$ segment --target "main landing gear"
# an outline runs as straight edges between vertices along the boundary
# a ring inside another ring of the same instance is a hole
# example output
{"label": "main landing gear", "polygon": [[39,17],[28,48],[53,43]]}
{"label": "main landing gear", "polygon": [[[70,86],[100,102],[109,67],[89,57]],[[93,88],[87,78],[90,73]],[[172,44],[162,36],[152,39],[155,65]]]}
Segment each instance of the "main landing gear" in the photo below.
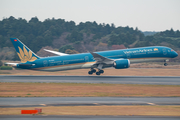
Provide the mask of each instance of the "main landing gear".
{"label": "main landing gear", "polygon": [[97,73],[95,69],[90,69],[92,70],[88,72],[89,75],[93,75],[91,74],[96,73],[96,75],[99,75],[104,73],[104,70],[99,70]]}
{"label": "main landing gear", "polygon": [[104,73],[104,70],[98,70],[100,71],[96,72],[96,75],[99,75]]}
{"label": "main landing gear", "polygon": [[97,71],[94,69],[90,69],[92,70],[87,73],[90,75],[91,75]]}

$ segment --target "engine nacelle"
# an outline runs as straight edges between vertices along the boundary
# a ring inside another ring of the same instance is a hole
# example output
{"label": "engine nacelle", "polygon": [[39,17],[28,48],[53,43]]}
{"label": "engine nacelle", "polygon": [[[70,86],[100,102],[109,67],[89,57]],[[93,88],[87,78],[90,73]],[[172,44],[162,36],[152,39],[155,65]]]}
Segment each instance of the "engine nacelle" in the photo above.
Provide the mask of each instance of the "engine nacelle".
{"label": "engine nacelle", "polygon": [[114,63],[114,67],[117,69],[123,69],[131,67],[130,66],[130,61],[127,59],[119,59],[121,60],[116,60]]}

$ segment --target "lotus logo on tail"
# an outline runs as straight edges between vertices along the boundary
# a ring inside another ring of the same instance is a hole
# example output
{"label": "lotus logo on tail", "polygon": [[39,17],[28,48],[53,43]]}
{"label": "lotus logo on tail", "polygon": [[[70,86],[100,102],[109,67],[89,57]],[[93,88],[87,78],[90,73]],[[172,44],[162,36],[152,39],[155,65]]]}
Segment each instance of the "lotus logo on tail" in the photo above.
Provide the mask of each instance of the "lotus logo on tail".
{"label": "lotus logo on tail", "polygon": [[[30,61],[31,62],[36,60],[37,58],[33,56],[32,57],[32,53],[30,50],[29,53],[23,45],[23,50],[19,47],[18,46],[19,50],[19,53],[17,53],[19,57],[20,58],[22,63],[27,63],[25,62]],[[23,51],[24,51],[24,52],[23,53]]]}

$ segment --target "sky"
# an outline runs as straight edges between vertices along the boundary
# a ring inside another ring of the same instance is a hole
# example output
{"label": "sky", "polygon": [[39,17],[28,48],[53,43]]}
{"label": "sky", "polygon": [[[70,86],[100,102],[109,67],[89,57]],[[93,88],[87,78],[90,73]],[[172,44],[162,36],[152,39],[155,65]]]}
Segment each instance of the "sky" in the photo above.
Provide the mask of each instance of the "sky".
{"label": "sky", "polygon": [[28,21],[33,17],[37,17],[41,22],[48,18],[52,19],[53,17],[56,19],[63,19],[66,21],[73,21],[77,24],[88,21],[92,22],[95,21],[99,24],[101,23],[110,24],[114,23],[116,27],[120,26],[124,27],[127,26],[137,28],[142,31],[162,31],[169,30],[173,27],[173,30],[180,30],[180,0],[0,0],[0,20],[7,18],[11,16],[15,17],[16,19],[21,18],[25,19]]}

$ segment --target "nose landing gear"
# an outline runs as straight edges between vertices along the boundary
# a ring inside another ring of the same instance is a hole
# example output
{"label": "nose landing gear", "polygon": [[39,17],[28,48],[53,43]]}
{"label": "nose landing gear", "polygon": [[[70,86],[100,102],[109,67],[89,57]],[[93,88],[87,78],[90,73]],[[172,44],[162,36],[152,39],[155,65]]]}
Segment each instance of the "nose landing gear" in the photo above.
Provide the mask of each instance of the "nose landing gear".
{"label": "nose landing gear", "polygon": [[169,64],[165,63],[164,62],[164,66],[167,66]]}
{"label": "nose landing gear", "polygon": [[164,66],[167,66],[169,64],[165,63],[170,60],[164,60],[165,64],[164,62]]}

